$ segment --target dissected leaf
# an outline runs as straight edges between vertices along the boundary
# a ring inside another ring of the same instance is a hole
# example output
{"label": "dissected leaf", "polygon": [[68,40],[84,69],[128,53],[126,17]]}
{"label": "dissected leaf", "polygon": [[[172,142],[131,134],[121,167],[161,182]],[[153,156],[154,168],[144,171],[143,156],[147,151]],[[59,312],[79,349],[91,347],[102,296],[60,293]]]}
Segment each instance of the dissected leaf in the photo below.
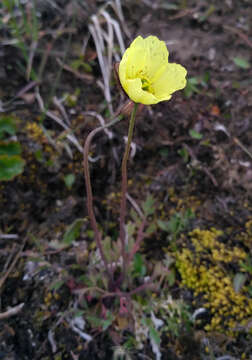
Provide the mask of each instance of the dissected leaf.
{"label": "dissected leaf", "polygon": [[167,224],[167,228],[170,232],[175,234],[179,231],[182,226],[180,225],[182,225],[181,221],[181,217],[179,213],[175,213],[171,218]]}
{"label": "dissected leaf", "polygon": [[137,253],[134,256],[134,260],[133,264],[134,268],[134,273],[135,271],[136,275],[143,276],[145,276],[146,272],[146,265],[145,267],[144,262],[141,254]]}
{"label": "dissected leaf", "polygon": [[167,276],[169,285],[170,286],[172,287],[175,283],[176,279],[176,275],[174,269],[170,270],[170,271]]}
{"label": "dissected leaf", "polygon": [[79,237],[81,227],[84,221],[84,219],[78,218],[80,219],[76,219],[68,228],[63,237],[63,241],[64,243],[69,245],[70,244],[74,241]]}
{"label": "dissected leaf", "polygon": [[102,327],[103,331],[107,329],[112,323],[114,319],[113,315],[109,312],[107,312],[106,316],[108,317],[105,319],[99,318],[95,316],[86,316],[87,320],[90,322],[93,327]]}
{"label": "dissected leaf", "polygon": [[160,226],[160,229],[167,232],[169,231],[168,224],[167,222],[160,220],[157,221],[159,228]]}
{"label": "dissected leaf", "polygon": [[157,345],[160,345],[161,340],[160,336],[158,332],[153,326],[149,326],[149,332],[150,336]]}
{"label": "dissected leaf", "polygon": [[148,195],[146,200],[145,201],[142,206],[144,213],[146,217],[154,213],[155,209],[154,204],[155,204],[155,200],[153,196],[152,195]]}
{"label": "dissected leaf", "polygon": [[173,214],[169,221],[165,221],[159,220],[157,221],[158,225],[163,231],[169,232],[174,235],[175,235],[184,230],[188,224],[190,219],[194,218],[195,215],[191,209],[187,209],[184,213],[177,213]]}
{"label": "dissected leaf", "polygon": [[157,230],[157,227],[155,223],[153,222],[151,222],[149,226],[146,228],[145,233],[149,235],[153,233]]}
{"label": "dissected leaf", "polygon": [[64,285],[65,281],[61,280],[54,282],[50,285],[49,289],[51,290],[55,290],[56,291],[62,287]]}
{"label": "dissected leaf", "polygon": [[159,347],[161,340],[160,336],[158,332],[153,325],[153,321],[149,318],[142,318],[142,322],[144,326],[147,326],[149,330],[149,334],[152,339],[156,345],[157,344]]}

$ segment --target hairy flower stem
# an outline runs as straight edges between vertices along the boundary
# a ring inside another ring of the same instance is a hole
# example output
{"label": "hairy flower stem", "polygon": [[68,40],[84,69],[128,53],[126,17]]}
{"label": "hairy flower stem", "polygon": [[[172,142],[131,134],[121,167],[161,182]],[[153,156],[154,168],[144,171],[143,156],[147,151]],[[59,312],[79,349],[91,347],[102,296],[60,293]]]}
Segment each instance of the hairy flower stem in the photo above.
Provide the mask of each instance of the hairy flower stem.
{"label": "hairy flower stem", "polygon": [[[111,126],[121,120],[119,119],[115,119],[104,126],[102,126],[91,131],[86,140],[83,150],[83,161],[85,181],[87,197],[87,208],[92,228],[93,228],[96,244],[98,248],[103,262],[105,267],[106,273],[112,285],[114,281],[113,277],[113,273],[109,266],[109,265],[104,253],[101,238],[101,234],[98,228],[97,222],[95,216],[93,208],[93,196],[90,178],[89,166],[88,161],[88,157],[90,145],[93,138],[96,134],[102,130]],[[120,115],[117,112],[116,116]]]}
{"label": "hairy flower stem", "polygon": [[126,146],[122,162],[122,166],[121,170],[122,176],[121,195],[120,218],[120,231],[121,251],[123,264],[122,267],[122,271],[119,283],[122,283],[125,277],[126,267],[127,262],[126,243],[125,219],[126,215],[126,205],[127,183],[127,163],[129,156],[132,139],[133,135],[135,120],[136,113],[138,104],[134,102],[134,106],[131,115],[128,132],[128,137]]}

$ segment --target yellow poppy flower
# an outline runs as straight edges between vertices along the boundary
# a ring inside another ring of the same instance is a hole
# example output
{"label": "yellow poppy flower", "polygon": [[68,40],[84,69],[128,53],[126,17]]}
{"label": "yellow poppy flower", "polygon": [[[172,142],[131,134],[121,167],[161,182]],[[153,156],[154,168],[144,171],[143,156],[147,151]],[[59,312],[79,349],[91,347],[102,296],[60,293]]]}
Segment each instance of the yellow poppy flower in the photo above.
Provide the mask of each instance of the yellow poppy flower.
{"label": "yellow poppy flower", "polygon": [[176,91],[182,89],[186,86],[186,76],[187,72],[185,68],[177,63],[168,63],[168,51],[164,41],[160,41],[156,36],[150,36],[144,39],[139,35],[126,50],[119,65],[119,78],[123,88],[131,100],[137,103],[141,103],[147,105],[155,104],[161,101],[168,100],[171,98],[171,94]]}

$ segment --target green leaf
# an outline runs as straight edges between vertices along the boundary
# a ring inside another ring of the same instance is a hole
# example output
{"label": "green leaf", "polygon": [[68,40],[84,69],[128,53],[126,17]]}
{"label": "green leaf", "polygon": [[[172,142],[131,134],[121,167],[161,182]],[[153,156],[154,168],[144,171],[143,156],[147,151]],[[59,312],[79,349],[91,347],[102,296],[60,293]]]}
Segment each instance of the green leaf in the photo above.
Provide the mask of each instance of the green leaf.
{"label": "green leaf", "polygon": [[182,148],[178,150],[178,154],[182,157],[185,163],[187,163],[189,159],[189,154],[186,148]]}
{"label": "green leaf", "polygon": [[192,129],[190,129],[189,132],[190,136],[195,139],[200,140],[203,138],[203,135]]}
{"label": "green leaf", "polygon": [[169,232],[169,230],[168,223],[164,221],[160,220],[157,221],[159,228],[160,226],[160,229],[164,231]]}
{"label": "green leaf", "polygon": [[201,82],[201,84],[205,87],[207,87],[208,83],[210,79],[210,74],[209,72],[205,72],[202,77]]}
{"label": "green leaf", "polygon": [[243,69],[249,69],[251,65],[250,64],[246,59],[238,57],[234,57],[236,58],[233,58],[233,60],[236,65],[237,66]]}
{"label": "green leaf", "polygon": [[251,275],[252,273],[252,258],[248,256],[245,263],[243,262],[240,263],[241,269],[242,267],[245,271],[250,273]]}
{"label": "green leaf", "polygon": [[185,225],[189,224],[188,223],[189,218],[190,219],[194,219],[195,218],[195,214],[194,211],[190,208],[189,208],[185,211],[184,216],[186,221],[184,222],[186,222]]}
{"label": "green leaf", "polygon": [[49,288],[50,290],[54,290],[56,291],[62,287],[63,284],[64,286],[65,281],[61,280],[60,280],[56,282],[54,282],[52,283]]}
{"label": "green leaf", "polygon": [[152,195],[148,195],[145,201],[142,206],[144,213],[146,217],[154,213],[155,211],[155,206],[154,208],[155,201],[154,197]]}
{"label": "green leaf", "polygon": [[71,189],[73,184],[74,184],[75,180],[75,175],[71,173],[69,175],[68,173],[65,177],[64,175],[64,180],[65,184],[69,190]]}
{"label": "green leaf", "polygon": [[157,227],[155,223],[150,223],[150,224],[147,228],[145,232],[149,235],[154,233],[157,229]]}
{"label": "green leaf", "polygon": [[91,326],[99,327],[103,325],[104,320],[95,316],[89,315],[87,315],[86,318],[91,324]]}
{"label": "green leaf", "polygon": [[13,0],[3,0],[3,6],[7,8],[10,13],[12,13],[13,9],[15,5],[15,1]]}
{"label": "green leaf", "polygon": [[135,271],[136,275],[145,276],[146,272],[146,265],[145,267],[144,262],[141,254],[137,253],[134,256],[134,260],[133,264],[134,268],[134,273]]}
{"label": "green leaf", "polygon": [[34,154],[35,157],[37,161],[42,163],[43,161],[43,154],[41,150],[39,149],[35,151]]}
{"label": "green leaf", "polygon": [[13,118],[3,116],[5,117],[0,117],[0,138],[2,138],[4,133],[6,133],[12,136],[15,135],[16,129],[13,119]]}
{"label": "green leaf", "polygon": [[113,319],[109,318],[109,319],[103,321],[102,328],[104,332],[112,323]]}
{"label": "green leaf", "polygon": [[76,219],[68,228],[63,237],[63,242],[68,245],[69,245],[78,238],[80,234],[80,230],[82,225],[84,221],[84,219],[78,218],[80,219]]}
{"label": "green leaf", "polygon": [[4,155],[0,155],[0,181],[6,181],[11,180],[16,176],[22,173],[24,168],[25,162],[21,157],[17,155],[13,156]]}
{"label": "green leaf", "polygon": [[80,279],[78,280],[84,283],[86,287],[90,287],[95,286],[92,281],[92,279],[88,276],[84,274],[78,277],[80,278],[77,279]]}
{"label": "green leaf", "polygon": [[175,283],[176,279],[176,275],[173,269],[172,269],[167,276],[168,281],[169,285],[169,286],[173,286]]}
{"label": "green leaf", "polygon": [[189,223],[189,219],[193,219],[195,216],[194,212],[190,209],[188,209],[183,213],[177,213],[173,214],[169,221],[164,222],[166,221],[159,220],[157,221],[158,225],[162,230],[172,234],[176,235],[182,231],[187,227]]}
{"label": "green leaf", "polygon": [[79,59],[72,61],[70,65],[74,70],[80,70],[78,69],[83,68],[84,71],[90,73],[92,73],[92,68],[86,61],[85,63],[82,59]]}
{"label": "green leaf", "polygon": [[0,155],[6,155],[10,156],[15,155],[19,155],[21,152],[21,147],[19,143],[15,142],[0,142]]}
{"label": "green leaf", "polygon": [[212,13],[214,13],[216,9],[214,5],[210,5],[208,9],[206,10],[204,14],[199,17],[198,20],[200,23],[205,21],[209,18],[208,17],[212,15]]}
{"label": "green leaf", "polygon": [[233,285],[235,292],[239,293],[241,289],[244,285],[247,279],[247,275],[243,273],[237,273],[234,278],[233,281]]}
{"label": "green leaf", "polygon": [[171,218],[167,224],[167,229],[173,234],[175,234],[179,232],[182,226],[181,215],[179,213],[175,213]]}
{"label": "green leaf", "polygon": [[185,88],[184,91],[185,96],[189,98],[190,97],[191,97],[193,93],[199,93],[200,91],[197,87],[197,86],[199,83],[198,79],[194,77],[187,79],[187,83]]}
{"label": "green leaf", "polygon": [[91,326],[100,327],[102,327],[103,330],[106,330],[112,323],[114,319],[113,315],[109,312],[108,312],[106,316],[107,316],[107,319],[102,319],[95,316],[86,316],[87,320],[91,323]]}
{"label": "green leaf", "polygon": [[191,77],[193,78],[189,78],[188,81],[191,85],[196,85],[200,82],[199,81],[196,77]]}
{"label": "green leaf", "polygon": [[89,237],[87,238],[94,239],[94,231],[92,230],[87,230],[86,233],[86,235]]}
{"label": "green leaf", "polygon": [[157,345],[160,345],[161,340],[160,336],[158,332],[153,326],[149,326],[149,330],[150,336],[154,341]]}

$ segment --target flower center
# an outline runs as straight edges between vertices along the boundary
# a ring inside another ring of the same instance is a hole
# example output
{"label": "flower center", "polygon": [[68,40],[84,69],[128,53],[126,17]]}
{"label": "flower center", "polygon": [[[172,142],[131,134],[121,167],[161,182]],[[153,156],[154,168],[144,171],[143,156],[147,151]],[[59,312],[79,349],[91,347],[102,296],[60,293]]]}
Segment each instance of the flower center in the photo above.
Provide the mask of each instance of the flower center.
{"label": "flower center", "polygon": [[141,73],[143,72],[140,72],[139,76],[141,80],[142,84],[142,90],[152,93],[153,93],[153,89],[151,85],[151,81],[145,76]]}
{"label": "flower center", "polygon": [[143,78],[141,79],[142,85],[142,89],[146,91],[148,91],[150,86],[150,84],[148,80]]}

